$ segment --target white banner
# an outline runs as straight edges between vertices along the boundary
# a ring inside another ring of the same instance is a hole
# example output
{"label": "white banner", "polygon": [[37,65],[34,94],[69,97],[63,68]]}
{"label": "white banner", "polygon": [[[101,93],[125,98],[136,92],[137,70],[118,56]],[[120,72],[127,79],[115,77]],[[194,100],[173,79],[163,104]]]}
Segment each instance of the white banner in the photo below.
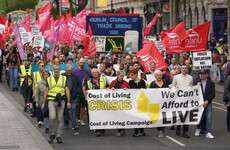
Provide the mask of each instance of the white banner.
{"label": "white banner", "polygon": [[32,28],[32,35],[33,37],[41,35],[40,31],[39,30],[39,26],[37,25],[33,25]]}
{"label": "white banner", "polygon": [[22,38],[22,34],[27,31],[25,29],[24,27],[20,27],[19,30],[21,38]]}
{"label": "white banner", "polygon": [[137,128],[145,128],[162,127],[176,125],[197,125],[200,121],[204,109],[203,106],[203,98],[201,88],[200,86],[194,86],[192,87],[179,88],[169,89],[165,88],[159,89],[148,89],[144,90],[136,89],[130,89],[124,90],[120,89],[116,90],[88,90],[88,97],[89,119],[90,117],[89,125],[91,130],[98,129],[114,129]]}
{"label": "white banner", "polygon": [[198,70],[211,69],[212,65],[212,58],[211,51],[206,51],[208,52],[193,52],[193,68]]}

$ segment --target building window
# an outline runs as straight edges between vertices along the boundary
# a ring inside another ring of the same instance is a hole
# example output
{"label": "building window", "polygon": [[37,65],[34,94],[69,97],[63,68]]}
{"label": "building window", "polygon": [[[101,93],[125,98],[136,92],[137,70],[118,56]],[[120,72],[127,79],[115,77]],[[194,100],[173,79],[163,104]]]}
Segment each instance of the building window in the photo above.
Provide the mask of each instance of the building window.
{"label": "building window", "polygon": [[195,9],[196,22],[197,27],[199,24],[199,14],[197,6]]}
{"label": "building window", "polygon": [[190,25],[190,28],[192,28],[192,13],[191,8],[189,8],[188,13]]}
{"label": "building window", "polygon": [[206,14],[205,7],[203,5],[202,10],[203,16],[202,14],[203,18],[203,21],[206,22]]}

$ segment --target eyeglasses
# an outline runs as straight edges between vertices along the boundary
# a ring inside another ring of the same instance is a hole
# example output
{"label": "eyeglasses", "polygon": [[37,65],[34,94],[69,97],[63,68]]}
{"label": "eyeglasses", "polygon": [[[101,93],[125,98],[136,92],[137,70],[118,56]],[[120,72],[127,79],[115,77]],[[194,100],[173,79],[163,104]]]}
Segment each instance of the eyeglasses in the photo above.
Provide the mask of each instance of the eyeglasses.
{"label": "eyeglasses", "polygon": [[44,65],[40,65],[40,67],[44,67]]}

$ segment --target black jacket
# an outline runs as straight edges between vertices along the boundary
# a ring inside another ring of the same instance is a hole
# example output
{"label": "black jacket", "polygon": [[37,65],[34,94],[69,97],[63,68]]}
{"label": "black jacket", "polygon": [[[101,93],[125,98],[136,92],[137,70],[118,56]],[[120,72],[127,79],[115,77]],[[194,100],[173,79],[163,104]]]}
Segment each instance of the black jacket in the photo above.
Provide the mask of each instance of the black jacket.
{"label": "black jacket", "polygon": [[[70,100],[72,100],[76,98],[77,94],[79,94],[81,86],[80,87],[81,84],[79,79],[77,75],[72,73],[71,77],[72,85],[71,89],[70,90]],[[62,75],[67,77],[67,75],[68,74],[64,73]]]}
{"label": "black jacket", "polygon": [[213,100],[215,96],[215,85],[213,81],[209,78],[207,78],[207,80],[205,90],[205,94],[203,91],[203,86],[201,81],[200,79],[202,92],[203,93],[203,97],[204,101],[207,100],[210,102],[212,102],[212,98]]}

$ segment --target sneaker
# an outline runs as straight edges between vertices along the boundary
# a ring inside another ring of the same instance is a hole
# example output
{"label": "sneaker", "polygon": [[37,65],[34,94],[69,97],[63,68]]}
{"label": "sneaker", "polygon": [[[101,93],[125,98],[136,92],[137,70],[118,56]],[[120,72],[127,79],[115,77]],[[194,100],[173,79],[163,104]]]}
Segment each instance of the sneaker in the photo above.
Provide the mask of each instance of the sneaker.
{"label": "sneaker", "polygon": [[85,126],[85,123],[82,121],[80,121],[81,126]]}
{"label": "sneaker", "polygon": [[79,126],[75,125],[77,126],[73,126],[72,129],[72,130],[76,130],[79,129]]}
{"label": "sneaker", "polygon": [[122,136],[126,135],[125,134],[125,130],[122,130],[121,133]]}
{"label": "sneaker", "polygon": [[214,139],[214,137],[210,132],[206,134],[206,138],[213,139]]}
{"label": "sneaker", "polygon": [[195,134],[195,136],[199,136],[200,134],[200,129],[196,129]]}
{"label": "sneaker", "polygon": [[48,133],[49,132],[49,128],[45,128],[45,133]]}
{"label": "sneaker", "polygon": [[51,135],[48,140],[49,143],[52,143],[55,138],[55,135]]}
{"label": "sneaker", "polygon": [[140,132],[139,135],[142,136],[146,136],[146,133],[144,132]]}
{"label": "sneaker", "polygon": [[77,123],[80,123],[81,121],[82,120],[77,120]]}
{"label": "sneaker", "polygon": [[40,129],[43,125],[43,122],[41,121],[38,122],[38,126]]}
{"label": "sneaker", "polygon": [[159,133],[158,137],[161,138],[165,137],[164,136],[163,133]]}
{"label": "sneaker", "polygon": [[119,132],[115,135],[118,137],[121,137],[121,132]]}
{"label": "sneaker", "polygon": [[61,137],[57,137],[56,139],[58,144],[62,143],[62,141]]}
{"label": "sneaker", "polygon": [[139,134],[137,133],[135,133],[131,136],[135,137],[139,137]]}
{"label": "sneaker", "polygon": [[24,112],[27,112],[27,107],[28,106],[24,107]]}

